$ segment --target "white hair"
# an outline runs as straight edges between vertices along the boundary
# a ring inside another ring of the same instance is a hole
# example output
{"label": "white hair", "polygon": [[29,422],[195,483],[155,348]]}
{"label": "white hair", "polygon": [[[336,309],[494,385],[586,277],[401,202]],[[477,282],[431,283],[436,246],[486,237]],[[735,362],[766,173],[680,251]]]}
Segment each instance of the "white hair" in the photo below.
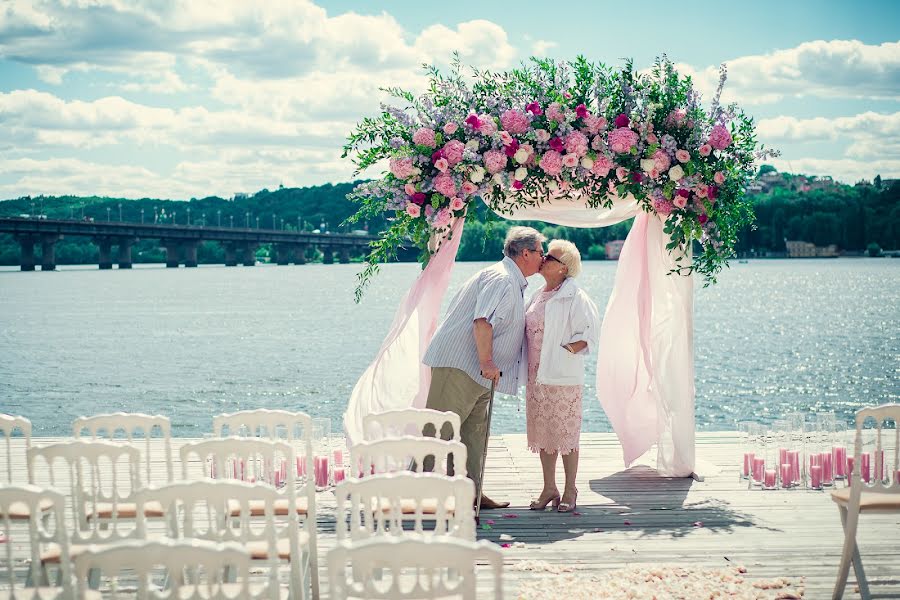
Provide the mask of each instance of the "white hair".
{"label": "white hair", "polygon": [[567,240],[555,239],[548,244],[547,252],[549,253],[555,249],[562,250],[559,259],[568,269],[567,277],[577,277],[581,271],[581,257],[580,252],[575,244]]}
{"label": "white hair", "polygon": [[541,233],[531,227],[519,226],[514,226],[509,229],[504,244],[504,253],[506,257],[514,258],[518,256],[525,250],[534,250],[537,245],[543,243],[546,239]]}

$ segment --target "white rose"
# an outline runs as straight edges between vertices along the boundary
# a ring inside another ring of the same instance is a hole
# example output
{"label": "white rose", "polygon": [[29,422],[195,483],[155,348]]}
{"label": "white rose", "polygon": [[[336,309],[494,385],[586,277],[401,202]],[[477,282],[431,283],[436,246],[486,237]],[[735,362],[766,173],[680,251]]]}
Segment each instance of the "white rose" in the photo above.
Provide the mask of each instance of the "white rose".
{"label": "white rose", "polygon": [[586,169],[590,169],[593,167],[594,161],[590,157],[586,156],[582,158],[581,163],[582,167]]}
{"label": "white rose", "polygon": [[678,181],[684,177],[684,173],[683,169],[680,165],[676,165],[669,169],[668,173],[668,177],[673,181]]}
{"label": "white rose", "polygon": [[473,170],[470,176],[470,180],[474,183],[479,183],[483,181],[485,175],[485,171],[482,167],[478,166],[473,169]]}
{"label": "white rose", "polygon": [[640,162],[641,168],[644,172],[648,173],[656,168],[656,163],[654,159],[642,159]]}
{"label": "white rose", "polygon": [[548,184],[548,189],[549,189],[554,192],[558,190],[559,188],[558,184],[555,180],[551,180]]}
{"label": "white rose", "polygon": [[520,149],[516,151],[513,157],[516,162],[520,164],[524,164],[528,160],[529,154],[526,150],[520,148]]}
{"label": "white rose", "polygon": [[479,147],[479,141],[476,139],[471,139],[465,144],[466,148],[477,150]]}
{"label": "white rose", "polygon": [[516,180],[520,181],[524,181],[528,174],[528,170],[524,167],[520,167],[515,171],[514,176]]}
{"label": "white rose", "polygon": [[494,174],[492,179],[496,184],[503,185],[504,181],[504,178],[502,173],[498,173]]}
{"label": "white rose", "polygon": [[411,177],[416,177],[420,175],[421,175],[422,172],[420,168],[413,168],[411,172]]}

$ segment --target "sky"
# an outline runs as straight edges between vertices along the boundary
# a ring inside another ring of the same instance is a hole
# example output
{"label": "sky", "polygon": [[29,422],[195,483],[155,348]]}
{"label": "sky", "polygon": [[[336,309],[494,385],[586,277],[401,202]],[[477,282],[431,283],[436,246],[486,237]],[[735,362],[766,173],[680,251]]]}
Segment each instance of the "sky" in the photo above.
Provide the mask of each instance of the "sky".
{"label": "sky", "polygon": [[757,121],[760,142],[783,153],[769,162],[781,171],[830,176],[849,184],[863,179],[900,177],[900,1],[762,0],[746,3],[691,0],[630,3],[572,0],[562,3],[457,0],[453,2],[264,0],[0,0],[0,198],[64,194],[183,199],[352,180],[353,164],[339,156],[345,137],[362,118],[377,113],[387,85],[424,90],[423,63],[445,65],[456,50],[466,64],[498,70],[512,68],[534,55],[564,60],[580,55],[616,67],[630,57],[638,69],[650,67],[655,57],[664,53],[694,81],[708,103],[716,87],[720,62],[727,64],[729,77],[722,100],[736,102]]}

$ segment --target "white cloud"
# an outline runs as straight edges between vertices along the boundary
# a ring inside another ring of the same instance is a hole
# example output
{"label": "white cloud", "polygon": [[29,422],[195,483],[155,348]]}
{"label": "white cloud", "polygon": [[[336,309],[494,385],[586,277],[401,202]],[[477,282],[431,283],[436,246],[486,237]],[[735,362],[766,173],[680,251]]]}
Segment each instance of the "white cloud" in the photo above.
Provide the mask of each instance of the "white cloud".
{"label": "white cloud", "polygon": [[803,119],[790,116],[783,116],[760,120],[757,124],[758,135],[774,142],[783,141],[805,141],[826,140],[849,141],[861,138],[880,138],[887,139],[900,136],[900,112],[889,114],[881,114],[870,111],[847,117],[826,118],[822,117]]}
{"label": "white cloud", "polygon": [[531,51],[533,56],[540,57],[546,57],[549,51],[559,45],[555,42],[540,39],[533,42]]}
{"label": "white cloud", "polygon": [[825,159],[810,157],[788,158],[778,158],[765,161],[781,171],[809,175],[831,176],[838,181],[851,184],[864,179],[871,181],[876,174],[880,174],[885,178],[894,178],[900,176],[900,159],[891,156],[871,160],[858,160],[849,158],[831,159]]}

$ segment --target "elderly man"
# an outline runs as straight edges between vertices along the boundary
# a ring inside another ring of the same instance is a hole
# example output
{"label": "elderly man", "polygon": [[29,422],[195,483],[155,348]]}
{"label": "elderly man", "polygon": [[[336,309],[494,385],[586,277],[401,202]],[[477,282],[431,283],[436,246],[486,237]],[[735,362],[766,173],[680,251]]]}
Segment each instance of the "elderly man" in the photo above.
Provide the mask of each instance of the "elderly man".
{"label": "elderly man", "polygon": [[[495,383],[495,390],[507,394],[517,394],[525,330],[524,307],[524,290],[527,285],[526,278],[538,272],[542,264],[544,235],[531,227],[513,227],[509,231],[504,244],[505,259],[472,275],[455,296],[424,357],[423,363],[432,368],[432,379],[426,406],[432,409],[456,412],[461,418],[460,436],[467,449],[467,473],[479,490],[488,425],[487,420],[491,381]],[[496,502],[482,495],[481,509],[505,508],[509,502]]]}

